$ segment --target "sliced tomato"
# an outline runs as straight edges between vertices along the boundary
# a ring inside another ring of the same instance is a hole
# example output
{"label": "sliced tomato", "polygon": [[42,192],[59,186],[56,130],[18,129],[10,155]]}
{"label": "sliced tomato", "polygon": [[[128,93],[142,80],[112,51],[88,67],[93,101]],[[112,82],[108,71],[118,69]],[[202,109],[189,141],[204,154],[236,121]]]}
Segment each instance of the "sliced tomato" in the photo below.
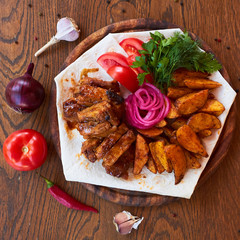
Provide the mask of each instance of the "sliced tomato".
{"label": "sliced tomato", "polygon": [[[129,66],[131,66],[135,60],[136,55],[130,55],[127,59]],[[139,73],[143,73],[145,71],[143,70],[139,67],[137,68],[132,68],[133,71],[138,75]],[[149,74],[145,76],[145,78],[148,82],[153,84],[153,79],[151,75]]]}
{"label": "sliced tomato", "polygon": [[128,67],[128,65],[127,58],[121,54],[113,52],[108,52],[100,56],[97,60],[98,64],[102,66],[107,72],[109,68],[113,66],[123,66]]}
{"label": "sliced tomato", "polygon": [[143,43],[144,42],[136,38],[128,38],[123,40],[119,43],[119,44],[125,51],[129,56],[132,55],[136,55],[140,56],[139,52],[137,51],[139,50],[143,50],[142,45]]}
{"label": "sliced tomato", "polygon": [[137,76],[133,70],[129,67],[121,66],[113,66],[109,68],[107,72],[111,77],[120,83],[129,90],[129,91],[134,92],[138,89],[138,81]]}
{"label": "sliced tomato", "polygon": [[135,60],[136,55],[130,55],[127,59],[127,61],[130,67],[132,65]]}

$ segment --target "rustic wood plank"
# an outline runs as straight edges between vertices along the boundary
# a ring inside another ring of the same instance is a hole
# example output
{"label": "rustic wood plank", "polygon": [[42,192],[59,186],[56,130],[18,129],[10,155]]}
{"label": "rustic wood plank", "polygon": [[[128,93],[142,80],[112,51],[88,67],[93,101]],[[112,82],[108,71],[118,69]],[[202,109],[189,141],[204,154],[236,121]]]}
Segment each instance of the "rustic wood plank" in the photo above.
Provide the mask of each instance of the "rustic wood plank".
{"label": "rustic wood plank", "polygon": [[[0,239],[7,239],[175,239],[239,239],[239,184],[240,158],[239,154],[240,144],[239,138],[240,134],[239,124],[236,125],[234,137],[227,155],[218,169],[200,188],[196,190],[191,200],[182,200],[159,207],[125,207],[104,200],[88,191],[78,183],[69,183],[64,180],[61,163],[51,139],[47,108],[48,110],[52,82],[66,58],[76,45],[92,33],[109,24],[120,21],[135,18],[151,18],[174,23],[186,28],[200,37],[210,46],[228,71],[234,89],[240,88],[239,43],[240,29],[239,0],[224,0],[212,1],[184,0],[182,6],[180,0],[176,3],[172,0],[161,1],[155,0],[146,1],[142,0],[106,0],[102,1],[84,0],[80,1],[74,0],[68,2],[61,0],[43,1],[29,0],[31,1],[10,0],[0,2],[1,9],[0,14],[0,79],[2,90],[0,94],[0,140],[1,152],[3,143],[7,136],[14,131],[25,128],[32,128],[41,132],[47,139],[49,151],[47,160],[38,172],[54,181],[70,194],[79,200],[100,209],[99,215],[67,209],[56,202],[48,193],[43,181],[33,172],[17,172],[6,164],[2,154],[0,162],[0,206],[1,214]],[[45,101],[39,110],[29,115],[19,115],[8,108],[5,101],[4,88],[11,79],[24,73],[30,60],[36,64],[34,76],[43,84],[47,94]],[[33,58],[35,51],[48,41],[55,32],[57,15],[74,17],[81,29],[80,39],[72,43],[62,42],[51,48],[38,59]],[[112,222],[113,214],[123,210],[127,210],[139,216],[144,216],[144,220],[137,230],[126,236],[121,236],[116,232]],[[237,110],[237,124],[240,120],[240,114]],[[221,43],[216,42],[214,38],[221,38]],[[239,96],[235,104],[239,107]],[[39,17],[39,12],[43,12],[43,16]],[[49,64],[49,68],[44,68],[45,64]],[[27,7],[30,2],[32,7]],[[34,40],[35,35],[39,40]]]}

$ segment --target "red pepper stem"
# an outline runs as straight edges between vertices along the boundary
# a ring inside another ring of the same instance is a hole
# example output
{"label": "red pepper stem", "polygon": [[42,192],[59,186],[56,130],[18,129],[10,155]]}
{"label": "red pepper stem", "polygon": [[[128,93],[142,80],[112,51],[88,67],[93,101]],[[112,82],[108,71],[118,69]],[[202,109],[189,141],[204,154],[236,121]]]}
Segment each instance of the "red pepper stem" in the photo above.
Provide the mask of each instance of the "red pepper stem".
{"label": "red pepper stem", "polygon": [[48,179],[44,177],[40,174],[40,178],[41,177],[46,181],[47,185],[47,187],[48,189],[52,187],[53,185],[54,187],[54,183],[49,180]]}

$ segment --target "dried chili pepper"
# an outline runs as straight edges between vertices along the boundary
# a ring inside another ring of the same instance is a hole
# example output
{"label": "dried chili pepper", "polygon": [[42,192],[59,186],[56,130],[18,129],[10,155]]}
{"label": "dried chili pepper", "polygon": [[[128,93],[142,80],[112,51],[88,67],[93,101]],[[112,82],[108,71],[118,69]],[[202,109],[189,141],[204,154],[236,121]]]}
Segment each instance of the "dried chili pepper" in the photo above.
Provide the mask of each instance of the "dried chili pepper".
{"label": "dried chili pepper", "polygon": [[89,211],[97,213],[99,211],[94,208],[79,202],[80,201],[78,201],[65,192],[60,188],[52,182],[45,178],[46,177],[41,176],[46,182],[47,183],[47,187],[49,192],[58,202],[67,207],[70,208],[78,210]]}

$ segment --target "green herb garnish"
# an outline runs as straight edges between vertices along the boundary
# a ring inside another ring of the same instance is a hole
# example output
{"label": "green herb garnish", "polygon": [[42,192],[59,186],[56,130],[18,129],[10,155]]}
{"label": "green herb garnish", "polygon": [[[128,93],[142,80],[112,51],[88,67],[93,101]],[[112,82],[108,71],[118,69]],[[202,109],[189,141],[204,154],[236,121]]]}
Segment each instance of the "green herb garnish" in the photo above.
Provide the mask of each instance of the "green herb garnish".
{"label": "green herb garnish", "polygon": [[169,87],[173,84],[172,77],[173,72],[179,68],[185,68],[191,70],[212,73],[222,68],[221,67],[220,63],[214,58],[212,54],[204,52],[199,49],[200,43],[191,39],[187,32],[183,33],[177,32],[171,37],[166,39],[162,34],[156,31],[154,34],[150,33],[151,37],[148,43],[143,43],[142,47],[145,49],[138,52],[142,55],[135,58],[135,62],[133,62],[132,68],[136,68],[141,67],[145,72],[138,74],[139,85],[142,85],[145,79],[145,76],[148,74],[152,75],[154,82],[156,86],[163,90],[165,87]]}

